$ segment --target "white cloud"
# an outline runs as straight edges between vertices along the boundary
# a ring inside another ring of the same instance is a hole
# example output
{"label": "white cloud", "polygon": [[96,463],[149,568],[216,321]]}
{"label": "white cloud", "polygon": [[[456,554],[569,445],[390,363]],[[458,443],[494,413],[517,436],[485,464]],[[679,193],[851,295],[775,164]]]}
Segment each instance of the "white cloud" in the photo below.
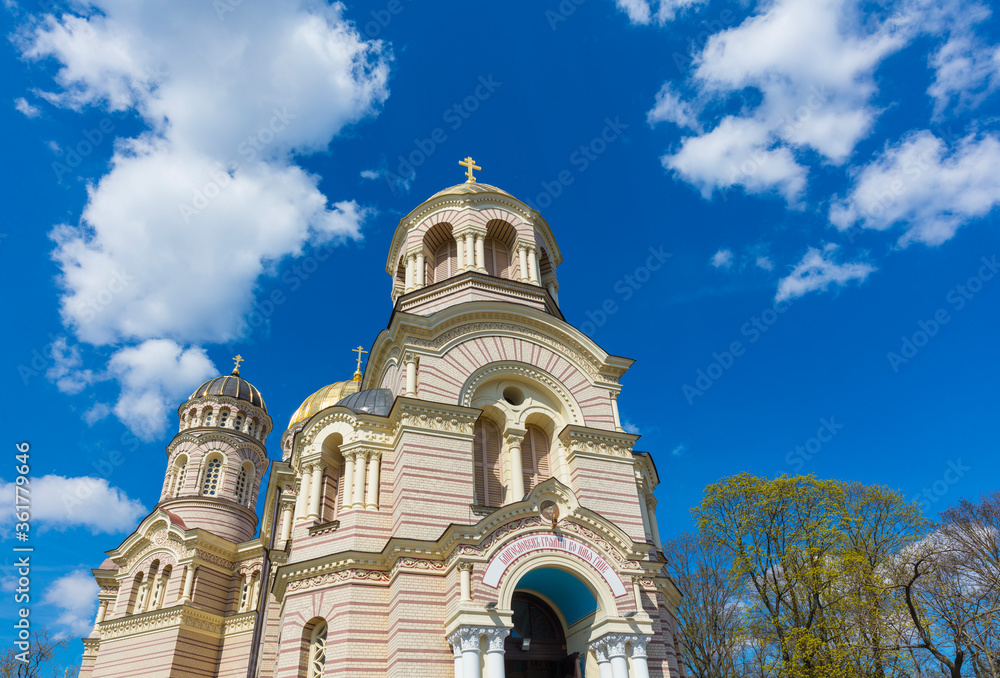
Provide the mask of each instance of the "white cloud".
{"label": "white cloud", "polygon": [[363,170],[359,173],[361,177],[368,180],[375,180],[379,178],[383,175],[383,172],[378,170]]}
{"label": "white cloud", "polygon": [[64,630],[57,636],[71,636],[80,637],[89,635],[93,627],[93,621],[97,606],[97,598],[100,588],[90,572],[80,569],[71,572],[53,581],[45,591],[42,601],[44,605],[51,605],[61,611],[55,623]]}
{"label": "white cloud", "polygon": [[779,302],[797,298],[814,291],[825,291],[830,285],[843,286],[852,281],[862,282],[876,269],[869,264],[858,262],[841,264],[834,262],[834,255],[839,246],[828,243],[822,250],[810,247],[802,259],[788,276],[779,281],[775,300]]}
{"label": "white cloud", "polygon": [[89,427],[107,417],[112,411],[109,405],[102,403],[96,403],[84,413],[83,418],[84,421]]}
{"label": "white cloud", "polygon": [[773,262],[770,257],[762,255],[756,257],[755,264],[757,267],[767,271],[773,270],[774,266]]}
{"label": "white cloud", "polygon": [[[88,187],[88,200],[78,224],[62,224],[53,229],[54,259],[60,267],[62,321],[85,343],[113,346],[166,338],[180,345],[227,342],[240,335],[260,277],[275,272],[280,260],[300,255],[309,246],[359,237],[372,212],[344,195],[330,200],[318,187],[318,178],[296,165],[297,156],[325,150],[345,127],[376,114],[388,95],[387,82],[391,55],[383,42],[365,40],[345,15],[344,5],[291,0],[242,4],[220,17],[214,4],[192,0],[137,6],[128,0],[96,0],[78,7],[80,14],[47,15],[24,24],[15,41],[27,60],[54,60],[59,67],[52,88],[38,94],[55,105],[77,110],[92,107],[139,114],[149,130],[133,138],[103,141],[111,158],[110,171]],[[156,386],[135,404],[119,400],[114,413],[149,420],[157,417],[164,391]]]}
{"label": "white cloud", "polygon": [[720,249],[712,256],[710,261],[712,266],[716,268],[729,268],[732,266],[733,258],[733,252],[728,249]]}
{"label": "white cloud", "polygon": [[[131,531],[148,510],[138,501],[131,499],[120,489],[109,485],[107,479],[91,477],[65,477],[57,475],[47,475],[31,479],[31,507],[32,519],[38,529],[62,531],[71,528],[82,527],[94,534],[113,534]],[[15,499],[15,483],[0,480],[0,499],[6,506],[13,506]],[[13,522],[13,512],[4,519],[4,524],[8,526]]]}
{"label": "white cloud", "polygon": [[218,373],[203,349],[196,347],[184,348],[170,340],[148,340],[137,346],[120,349],[110,359],[108,371],[123,387],[113,410],[115,415],[143,440],[153,440],[167,430],[169,417],[183,399],[189,396],[199,384]]}
{"label": "white cloud", "polygon": [[992,135],[965,137],[949,151],[943,141],[925,129],[912,134],[887,149],[858,173],[846,198],[835,201],[830,210],[830,220],[841,231],[855,226],[882,231],[900,224],[905,230],[899,241],[903,245],[916,241],[929,245],[938,245],[950,239],[961,225],[971,219],[984,216],[1000,203],[1000,139]]}
{"label": "white cloud", "polygon": [[679,13],[697,5],[706,4],[708,0],[659,0],[655,2],[651,0],[616,0],[617,7],[626,14],[631,22],[637,24],[649,24],[654,21],[661,26],[670,21],[674,20]]}
{"label": "white cloud", "polygon": [[741,186],[749,193],[765,193],[776,190],[791,203],[797,201],[805,188],[807,169],[797,163],[789,148],[774,146],[771,134],[766,125],[754,120],[729,116],[723,119],[715,129],[702,135],[685,138],[679,150],[672,155],[663,156],[662,161],[664,166],[675,171],[680,177],[699,188],[705,198],[709,198],[715,190]]}
{"label": "white cloud", "polygon": [[40,116],[40,110],[35,106],[30,103],[23,97],[19,97],[14,100],[16,110],[29,118],[34,118]]}
{"label": "white cloud", "polygon": [[685,444],[679,444],[671,452],[672,456],[678,457],[683,455],[687,448]]}
{"label": "white cloud", "polygon": [[652,126],[661,122],[670,122],[682,128],[699,129],[696,113],[690,103],[681,99],[671,83],[667,82],[661,88],[656,97],[654,108],[647,113],[647,122]]}
{"label": "white cloud", "polygon": [[94,374],[92,370],[82,368],[83,360],[78,346],[70,346],[67,338],[63,336],[57,338],[49,347],[50,355],[54,364],[48,369],[46,375],[49,380],[55,383],[61,392],[69,394],[77,394],[93,383],[100,380],[99,376]]}
{"label": "white cloud", "polygon": [[934,114],[938,119],[953,101],[957,111],[974,108],[1000,86],[1000,48],[986,46],[972,35],[954,35],[931,56],[931,64],[935,70],[935,78],[927,93],[935,99]]}
{"label": "white cloud", "polygon": [[629,421],[622,422],[622,428],[627,432],[631,434],[636,435],[640,434],[640,430],[638,426]]}

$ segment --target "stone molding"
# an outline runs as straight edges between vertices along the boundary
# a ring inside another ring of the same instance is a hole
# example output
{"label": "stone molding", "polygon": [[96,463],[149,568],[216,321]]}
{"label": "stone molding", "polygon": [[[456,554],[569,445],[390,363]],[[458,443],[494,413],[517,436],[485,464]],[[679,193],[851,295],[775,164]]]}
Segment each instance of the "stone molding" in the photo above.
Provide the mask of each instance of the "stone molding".
{"label": "stone molding", "polygon": [[529,363],[513,361],[498,361],[479,368],[472,372],[461,388],[460,395],[462,406],[471,407],[472,398],[481,383],[491,377],[499,375],[516,374],[545,385],[561,400],[572,417],[575,423],[582,425],[584,418],[575,398],[561,381],[549,373]]}
{"label": "stone molding", "polygon": [[597,429],[570,424],[563,428],[558,434],[558,438],[566,451],[569,460],[575,455],[583,454],[588,455],[610,456],[624,459],[633,460],[632,448],[639,436],[627,433]]}
{"label": "stone molding", "polygon": [[[172,628],[183,627],[220,638],[224,633],[225,617],[184,605],[178,605],[173,607],[128,616],[103,622],[99,626],[102,640],[145,634]],[[241,616],[249,615],[256,617],[256,610]]]}
{"label": "stone molding", "polygon": [[438,282],[400,295],[397,300],[398,311],[409,313],[415,307],[441,299],[455,293],[471,289],[477,289],[505,295],[516,301],[540,303],[545,308],[545,312],[562,320],[562,314],[549,295],[547,289],[536,284],[505,278],[490,276],[475,270],[470,270]]}

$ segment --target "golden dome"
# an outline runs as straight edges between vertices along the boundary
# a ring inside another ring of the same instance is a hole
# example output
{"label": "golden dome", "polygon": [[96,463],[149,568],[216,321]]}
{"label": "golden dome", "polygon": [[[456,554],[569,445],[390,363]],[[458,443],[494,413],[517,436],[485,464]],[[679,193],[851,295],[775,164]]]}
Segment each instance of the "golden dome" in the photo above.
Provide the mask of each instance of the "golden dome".
{"label": "golden dome", "polygon": [[346,397],[359,391],[361,383],[359,379],[350,381],[336,382],[320,389],[306,399],[291,417],[288,428],[292,428],[295,424],[308,418],[326,408],[334,405]]}
{"label": "golden dome", "polygon": [[466,182],[452,186],[436,193],[432,196],[428,200],[445,195],[464,195],[480,193],[496,193],[514,198],[513,196],[504,190],[488,184],[476,182]]}

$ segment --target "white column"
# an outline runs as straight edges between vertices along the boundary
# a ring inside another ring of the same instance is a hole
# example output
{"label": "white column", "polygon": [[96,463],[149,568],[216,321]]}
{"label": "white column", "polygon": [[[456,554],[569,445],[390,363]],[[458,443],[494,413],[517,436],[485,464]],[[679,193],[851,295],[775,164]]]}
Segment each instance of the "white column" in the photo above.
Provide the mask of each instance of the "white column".
{"label": "white column", "polygon": [[511,482],[510,493],[507,503],[512,503],[521,501],[525,494],[522,462],[521,447],[523,440],[523,434],[507,433],[507,445],[510,458]]}
{"label": "white column", "polygon": [[486,273],[485,262],[484,235],[478,233],[474,235],[475,240],[476,260],[476,268],[479,272]]}
{"label": "white column", "polygon": [[456,272],[460,273],[464,271],[465,267],[465,252],[464,235],[456,237],[457,263]]}
{"label": "white column", "polygon": [[535,248],[530,246],[529,245],[527,253],[527,272],[528,282],[535,284],[538,283],[537,259],[535,255]]}
{"label": "white column", "polygon": [[518,247],[519,267],[519,274],[521,282],[528,282],[529,280],[528,270],[526,248],[523,246]]}
{"label": "white column", "polygon": [[353,490],[352,488],[354,475],[356,453],[352,451],[343,454],[345,460],[342,502],[342,507],[345,509],[351,508],[353,500]]}
{"label": "white column", "polygon": [[626,650],[626,644],[630,637],[624,634],[612,634],[605,636],[607,657],[610,661],[611,669],[611,678],[629,678],[628,673],[628,666]]}
{"label": "white column", "polygon": [[406,373],[405,380],[405,396],[410,397],[416,397],[416,369],[417,365],[415,357],[408,355],[406,359],[405,366]]}
{"label": "white column", "polygon": [[641,517],[644,529],[644,534],[648,536],[652,542],[652,530],[650,525],[648,512],[647,508],[645,488],[640,484],[638,487]]}
{"label": "white column", "polygon": [[465,237],[466,251],[466,266],[467,270],[475,270],[477,266],[474,252],[475,248],[474,237],[472,233],[468,233]]}
{"label": "white column", "polygon": [[620,418],[617,400],[619,393],[614,391],[612,391],[610,395],[612,409],[615,428],[618,432],[623,432],[624,430],[621,426]]}
{"label": "white column", "polygon": [[462,672],[463,678],[481,678],[480,657],[480,640],[483,630],[479,627],[463,627],[459,630],[463,661]]}
{"label": "white column", "polygon": [[662,546],[658,529],[655,512],[656,502],[655,498],[651,495],[647,495],[646,500],[648,517],[652,533],[653,542],[657,548],[657,549],[662,550]]}
{"label": "white column", "polygon": [[377,450],[370,453],[368,464],[368,478],[366,498],[365,501],[367,509],[374,510],[378,508],[379,475],[380,473],[380,454]]}
{"label": "white column", "polygon": [[510,629],[503,627],[494,627],[486,630],[487,644],[486,663],[486,668],[487,678],[505,678],[504,652],[504,641],[509,633]]}
{"label": "white column", "polygon": [[541,275],[539,257],[537,248],[532,248],[530,252],[532,266],[533,278],[532,282],[536,284],[540,284]]}
{"label": "white column", "polygon": [[322,462],[318,462],[312,465],[311,485],[309,495],[307,519],[310,520],[318,521],[320,517],[320,508],[323,491],[324,469]]}
{"label": "white column", "polygon": [[284,501],[282,504],[282,517],[280,539],[283,548],[291,536],[292,521],[294,509],[294,505],[288,501]]}
{"label": "white column", "polygon": [[471,563],[460,563],[458,567],[460,574],[460,600],[463,602],[469,602],[472,600],[471,591],[471,575],[473,567]]}
{"label": "white column", "polygon": [[197,566],[189,563],[185,576],[182,595],[178,603],[185,604],[190,602],[193,590],[194,579]]}
{"label": "white column", "polygon": [[100,625],[103,621],[105,617],[108,605],[108,600],[99,600],[99,608],[96,615],[94,624],[93,629],[95,632],[98,631]]}
{"label": "white column", "polygon": [[298,494],[296,500],[296,519],[301,520],[305,519],[307,511],[311,482],[311,467],[303,464]]}
{"label": "white column", "polygon": [[407,253],[405,261],[405,282],[404,291],[409,292],[414,288],[414,262],[413,257],[408,254]]}
{"label": "white column", "polygon": [[417,253],[415,265],[416,267],[416,288],[422,288],[425,284],[425,261],[423,252],[422,250]]}
{"label": "white column", "polygon": [[366,462],[366,454],[359,450],[356,454],[356,462],[354,468],[353,490],[351,508],[364,508],[364,501]]}
{"label": "white column", "polygon": [[463,658],[459,641],[457,640],[457,636],[453,636],[454,641],[450,640],[453,652],[454,670],[454,678],[463,678]]}
{"label": "white column", "polygon": [[638,635],[633,637],[631,641],[632,649],[631,657],[634,676],[631,678],[649,678],[648,664],[647,662],[646,645],[648,638],[644,635]]}
{"label": "white column", "polygon": [[602,639],[590,646],[595,653],[599,674],[599,678],[612,678],[612,671],[610,661],[607,655],[605,645]]}
{"label": "white column", "polygon": [[240,598],[237,602],[238,607],[237,612],[240,613],[247,611],[250,603],[252,584],[252,572],[247,572],[244,576],[245,580],[242,586],[239,594]]}

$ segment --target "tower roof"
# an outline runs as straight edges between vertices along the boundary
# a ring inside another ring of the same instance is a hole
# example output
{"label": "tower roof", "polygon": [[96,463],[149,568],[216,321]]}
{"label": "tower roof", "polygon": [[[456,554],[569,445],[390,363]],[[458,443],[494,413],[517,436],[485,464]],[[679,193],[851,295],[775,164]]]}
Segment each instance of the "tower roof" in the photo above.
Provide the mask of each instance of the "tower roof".
{"label": "tower roof", "polygon": [[267,409],[259,390],[240,376],[238,370],[234,370],[231,375],[217,377],[205,382],[192,393],[188,400],[209,396],[226,396],[245,401],[263,409],[266,413]]}
{"label": "tower roof", "polygon": [[476,182],[475,183],[467,182],[452,186],[436,193],[428,199],[432,199],[446,195],[464,195],[484,193],[496,193],[510,197],[514,197],[509,193],[497,187],[487,184]]}

